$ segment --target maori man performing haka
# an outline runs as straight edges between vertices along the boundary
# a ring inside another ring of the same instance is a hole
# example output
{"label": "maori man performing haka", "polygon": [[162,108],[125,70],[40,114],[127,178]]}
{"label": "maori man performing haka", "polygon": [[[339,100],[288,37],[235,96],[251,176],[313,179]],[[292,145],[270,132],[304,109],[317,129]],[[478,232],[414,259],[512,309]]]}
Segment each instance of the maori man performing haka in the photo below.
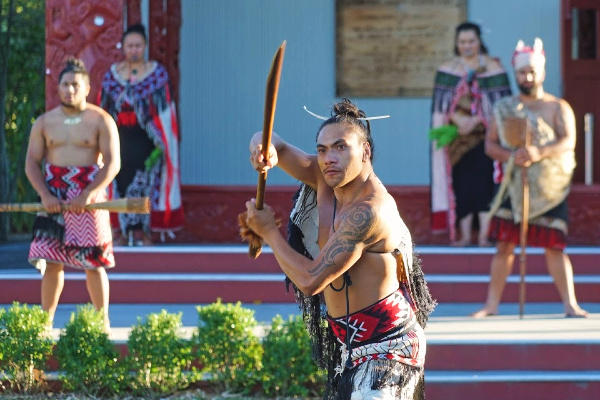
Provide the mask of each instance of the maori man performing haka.
{"label": "maori man performing haka", "polygon": [[[537,38],[532,48],[519,41],[512,60],[520,95],[504,98],[497,103],[494,110],[495,120],[486,137],[486,153],[491,157],[504,163],[504,178],[495,201],[495,212],[491,222],[489,236],[490,240],[497,242],[497,251],[491,262],[491,278],[486,303],[482,309],[472,315],[477,318],[497,314],[503,290],[514,262],[514,250],[519,241],[523,199],[523,182],[521,174],[526,172],[529,183],[529,212],[527,236],[527,245],[544,248],[548,270],[553,279],[563,303],[565,315],[569,317],[585,317],[588,313],[579,307],[575,294],[572,267],[569,257],[565,253],[567,229],[567,208],[566,201],[575,164],[574,153],[576,139],[574,114],[568,103],[545,92],[542,85],[545,77],[545,57],[541,40]],[[510,130],[511,122],[522,120],[523,129]],[[525,145],[524,135],[526,130],[530,136],[530,145]]]}
{"label": "maori man performing haka", "polygon": [[[27,152],[25,169],[28,179],[41,198],[45,211],[38,214],[33,227],[33,239],[30,247],[29,262],[42,272],[41,297],[42,308],[48,312],[52,322],[64,284],[64,265],[85,270],[87,288],[95,308],[103,311],[106,331],[110,329],[108,314],[109,286],[105,268],[115,267],[109,213],[105,210],[86,211],[85,205],[106,200],[106,188],[116,175],[120,167],[119,144],[117,128],[111,116],[100,108],[85,101],[90,89],[89,76],[81,60],[69,59],[65,68],[60,72],[58,92],[61,104],[38,118],[32,128]],[[61,212],[61,203],[70,203],[69,211]]]}
{"label": "maori man performing haka", "polygon": [[[293,284],[302,303],[305,320],[308,324],[317,361],[330,372],[325,399],[404,399],[423,398],[422,386],[417,389],[423,373],[426,348],[423,326],[434,306],[418,264],[413,258],[413,245],[410,233],[399,214],[395,201],[374,173],[372,162],[374,146],[369,122],[364,113],[348,100],[335,104],[331,117],[324,117],[316,138],[317,155],[307,154],[274,134],[267,160],[262,156],[261,133],[255,134],[250,143],[251,161],[257,171],[277,166],[304,183],[290,220],[311,222],[296,227],[305,242],[299,247],[290,245],[281,234],[271,208],[265,205],[263,210],[257,210],[255,200],[248,201],[245,224],[271,247],[280,266]],[[321,307],[320,299],[324,299],[325,307]],[[246,231],[246,239],[253,234]],[[326,319],[330,327],[324,328]]]}

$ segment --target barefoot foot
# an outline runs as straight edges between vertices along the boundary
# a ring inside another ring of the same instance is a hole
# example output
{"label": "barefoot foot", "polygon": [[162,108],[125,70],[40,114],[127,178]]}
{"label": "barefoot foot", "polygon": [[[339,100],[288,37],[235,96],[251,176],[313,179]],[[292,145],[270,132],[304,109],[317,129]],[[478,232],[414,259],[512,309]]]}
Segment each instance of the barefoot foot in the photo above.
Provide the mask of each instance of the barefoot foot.
{"label": "barefoot foot", "polygon": [[575,306],[571,306],[565,307],[565,317],[568,318],[587,318],[589,314],[588,312],[582,309],[577,305]]}
{"label": "barefoot foot", "polygon": [[485,307],[480,310],[475,312],[470,315],[472,318],[479,319],[484,318],[489,316],[493,316],[498,314],[497,309],[487,308],[489,307]]}
{"label": "barefoot foot", "polygon": [[112,333],[110,324],[109,320],[105,319],[104,324],[104,330],[106,334],[110,337],[111,333]]}
{"label": "barefoot foot", "polygon": [[453,241],[451,244],[452,247],[465,247],[469,245],[470,245],[470,241],[467,239],[459,239],[461,240]]}
{"label": "barefoot foot", "polygon": [[479,239],[478,244],[479,247],[491,247],[494,245],[486,239]]}
{"label": "barefoot foot", "polygon": [[146,234],[143,236],[142,245],[145,246],[153,246],[153,242],[151,236]]}

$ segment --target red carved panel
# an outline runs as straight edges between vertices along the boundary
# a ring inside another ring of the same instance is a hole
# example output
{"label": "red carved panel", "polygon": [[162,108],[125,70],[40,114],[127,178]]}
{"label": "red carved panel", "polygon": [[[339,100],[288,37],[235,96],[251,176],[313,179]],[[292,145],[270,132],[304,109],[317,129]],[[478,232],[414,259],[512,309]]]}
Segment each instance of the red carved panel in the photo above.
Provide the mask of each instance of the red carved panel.
{"label": "red carved panel", "polygon": [[[256,196],[256,188],[248,186],[182,186],[183,207],[185,211],[185,224],[184,231],[177,234],[177,241],[188,243],[198,242],[213,243],[242,243],[239,236],[237,218],[238,214],[245,211],[245,202]],[[292,196],[297,188],[293,187],[272,187],[265,190],[265,201],[274,208],[276,215],[282,219],[282,233],[285,233],[292,202]]]}
{"label": "red carved panel", "polygon": [[[256,188],[249,186],[182,186],[182,193],[184,205],[186,225],[183,232],[178,233],[176,241],[184,243],[240,243],[238,232],[237,215],[245,210],[245,202],[256,195]],[[425,187],[409,186],[388,187],[389,192],[393,195],[397,202],[399,210],[411,232],[415,242],[421,244],[448,243],[447,237],[438,235],[434,237],[430,232],[429,189]],[[292,205],[292,197],[298,187],[294,186],[267,187],[264,201],[274,208],[277,215],[282,221],[281,233],[285,235],[289,215]]]}
{"label": "red carved panel", "polygon": [[[110,0],[96,1],[74,0],[46,0],[46,108],[50,109],[58,105],[57,86],[59,73],[62,69],[67,58],[73,56],[83,59],[90,74],[91,90],[87,102],[96,103],[102,76],[112,64],[122,59],[122,53],[119,46],[123,32],[124,4],[126,8],[127,25],[141,22],[141,0]],[[169,73],[172,96],[177,105],[179,100],[179,62],[181,15],[181,7],[180,0],[150,0],[149,5],[150,20],[148,29],[149,43],[149,58],[157,61],[164,65]],[[98,18],[102,18],[103,24],[98,24]]]}
{"label": "red carved panel", "polygon": [[568,198],[569,214],[569,234],[568,236],[569,244],[580,245],[587,245],[596,246],[600,245],[600,185],[584,186],[586,185],[574,185]]}
{"label": "red carved panel", "polygon": [[[182,186],[182,193],[186,218],[186,225],[183,231],[177,234],[176,242],[185,243],[240,243],[238,232],[237,215],[245,210],[245,202],[256,195],[255,188],[250,186]],[[600,245],[600,185],[590,186],[574,185],[568,198],[569,208],[569,245]],[[418,245],[445,245],[449,243],[447,235],[432,235],[430,228],[430,189],[426,186],[389,186],[388,190],[396,200],[399,210],[413,237],[414,242]],[[284,235],[292,204],[291,197],[298,188],[292,185],[266,188],[265,202],[272,206],[283,222],[281,231]]]}
{"label": "red carved panel", "polygon": [[127,18],[127,27],[141,22],[141,0],[126,0],[127,10],[126,8]]}
{"label": "red carved panel", "polygon": [[58,105],[59,101],[57,93],[58,75],[63,68],[66,60],[69,56],[74,56],[83,60],[90,75],[91,91],[87,99],[91,103],[96,103],[101,78],[108,68],[121,57],[121,51],[117,46],[122,34],[123,0],[84,1],[68,0],[46,0],[46,108],[50,109]]}
{"label": "red carved panel", "polygon": [[181,7],[180,0],[171,0],[167,1],[159,0],[149,0],[149,13],[150,17],[149,26],[149,58],[157,61],[164,65],[169,74],[171,94],[176,104],[179,104],[179,62],[181,15]]}

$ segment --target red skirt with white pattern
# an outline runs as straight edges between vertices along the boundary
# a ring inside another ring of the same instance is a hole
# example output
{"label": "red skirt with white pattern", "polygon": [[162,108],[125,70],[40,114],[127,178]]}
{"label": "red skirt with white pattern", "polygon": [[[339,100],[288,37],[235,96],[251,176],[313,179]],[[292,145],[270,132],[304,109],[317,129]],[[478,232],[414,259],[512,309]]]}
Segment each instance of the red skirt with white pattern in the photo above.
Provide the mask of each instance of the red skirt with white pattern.
{"label": "red skirt with white pattern", "polygon": [[[61,264],[74,268],[83,269],[111,268],[115,265],[112,242],[112,235],[108,210],[92,210],[79,214],[68,211],[54,214],[43,212],[38,213],[33,228],[33,238],[30,246],[29,257],[29,262],[39,269],[44,269],[47,262]],[[67,204],[81,193],[95,178],[101,167],[97,165],[78,167],[73,166],[63,167],[45,163],[45,176],[46,184],[52,194]],[[107,200],[106,192],[101,192],[91,201],[95,203]]]}

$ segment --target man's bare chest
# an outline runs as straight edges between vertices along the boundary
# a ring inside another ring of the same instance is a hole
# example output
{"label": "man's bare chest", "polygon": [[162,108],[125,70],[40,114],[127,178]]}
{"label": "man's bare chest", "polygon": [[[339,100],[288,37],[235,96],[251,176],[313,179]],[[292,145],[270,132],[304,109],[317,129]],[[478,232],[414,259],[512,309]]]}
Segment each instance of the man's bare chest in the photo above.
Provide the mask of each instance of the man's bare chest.
{"label": "man's bare chest", "polygon": [[554,103],[544,102],[538,102],[527,105],[527,108],[536,116],[544,121],[548,126],[554,127],[556,118],[557,108]]}
{"label": "man's bare chest", "polygon": [[52,123],[44,127],[44,136],[47,148],[55,148],[64,146],[73,147],[97,148],[99,144],[98,137],[98,133],[96,127],[89,123],[82,122],[76,125],[68,125],[60,123]]}

